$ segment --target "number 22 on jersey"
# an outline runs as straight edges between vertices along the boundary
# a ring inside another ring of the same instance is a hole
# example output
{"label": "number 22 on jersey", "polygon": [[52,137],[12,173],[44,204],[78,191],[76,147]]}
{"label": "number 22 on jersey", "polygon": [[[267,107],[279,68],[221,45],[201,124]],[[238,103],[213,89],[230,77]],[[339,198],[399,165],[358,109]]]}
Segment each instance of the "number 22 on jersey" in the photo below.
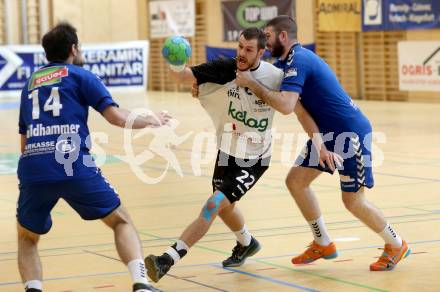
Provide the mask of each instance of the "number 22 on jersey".
{"label": "number 22 on jersey", "polygon": [[[248,171],[242,169],[241,171],[244,175],[236,177],[236,180],[242,184],[246,189],[246,191],[250,189],[250,188],[255,181],[255,177],[252,175],[250,175]],[[238,189],[240,190],[243,195],[245,192],[240,185],[241,184],[237,184]],[[245,183],[245,179],[247,180],[249,177],[250,181],[246,182]]]}

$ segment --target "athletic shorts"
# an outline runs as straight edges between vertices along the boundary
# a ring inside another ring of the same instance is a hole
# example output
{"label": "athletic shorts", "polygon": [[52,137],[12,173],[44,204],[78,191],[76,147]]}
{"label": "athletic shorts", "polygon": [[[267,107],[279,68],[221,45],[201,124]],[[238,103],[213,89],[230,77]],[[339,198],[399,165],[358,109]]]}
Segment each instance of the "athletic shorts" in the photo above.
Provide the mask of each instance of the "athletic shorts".
{"label": "athletic shorts", "polygon": [[[362,187],[372,188],[374,184],[371,161],[372,161],[371,150],[371,136],[353,134],[343,139],[339,139],[340,143],[337,147],[334,142],[339,140],[337,139],[325,143],[328,150],[339,154],[344,158],[343,167],[338,169],[340,180],[340,186],[342,191],[347,192],[356,192]],[[318,155],[315,149],[312,149],[312,141],[309,140],[298,157],[295,163],[295,166],[299,166],[313,168],[333,174],[333,172],[327,166],[324,168],[319,165]]]}
{"label": "athletic shorts", "polygon": [[212,181],[213,191],[217,190],[223,193],[230,202],[233,203],[239,200],[253,187],[263,174],[269,168],[270,157],[250,160],[251,159],[238,159],[223,152],[219,151],[217,157]]}
{"label": "athletic shorts", "polygon": [[99,171],[97,174],[92,177],[87,179],[69,180],[57,182],[28,184],[26,185],[19,185],[19,195],[17,207],[17,220],[22,226],[31,231],[38,234],[44,234],[48,232],[52,226],[51,211],[54,207],[60,198],[64,199],[84,220],[92,220],[104,218],[117,208],[119,207],[121,203],[118,195],[114,189],[105,179]]}

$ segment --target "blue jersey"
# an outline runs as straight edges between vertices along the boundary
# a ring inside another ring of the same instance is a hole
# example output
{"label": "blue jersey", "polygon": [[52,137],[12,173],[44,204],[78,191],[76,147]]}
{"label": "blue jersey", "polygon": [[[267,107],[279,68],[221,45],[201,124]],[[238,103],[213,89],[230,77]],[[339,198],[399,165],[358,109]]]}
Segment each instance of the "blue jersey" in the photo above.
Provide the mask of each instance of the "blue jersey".
{"label": "blue jersey", "polygon": [[51,63],[35,72],[27,82],[21,96],[19,123],[19,133],[26,136],[25,150],[20,158],[18,168],[18,176],[21,184],[62,181],[61,180],[85,178],[97,173],[97,169],[93,161],[88,157],[90,148],[89,131],[87,123],[89,105],[99,112],[110,106],[117,106],[110,94],[100,79],[92,73],[80,67],[74,65],[61,63]]}
{"label": "blue jersey", "polygon": [[290,50],[289,54],[285,60],[278,60],[274,65],[284,71],[284,78],[281,85],[280,91],[291,91],[299,93],[301,102],[304,107],[310,114],[323,134],[331,132],[338,134],[345,132],[350,132],[366,134],[367,132],[371,132],[371,126],[368,120],[354,103],[350,97],[343,89],[330,67],[318,56],[309,50],[303,47],[299,44],[295,44]]}

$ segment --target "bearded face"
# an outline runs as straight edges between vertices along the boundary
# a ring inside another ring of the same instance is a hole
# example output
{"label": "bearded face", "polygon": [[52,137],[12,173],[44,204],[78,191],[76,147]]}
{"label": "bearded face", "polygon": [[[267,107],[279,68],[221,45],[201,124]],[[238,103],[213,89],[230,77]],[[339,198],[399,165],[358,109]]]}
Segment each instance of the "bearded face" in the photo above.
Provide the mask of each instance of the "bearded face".
{"label": "bearded face", "polygon": [[281,57],[284,51],[284,48],[280,40],[280,34],[275,32],[271,26],[265,28],[266,38],[267,36],[267,42],[266,46],[267,48],[271,53],[272,57],[277,58]]}
{"label": "bearded face", "polygon": [[281,43],[279,38],[279,34],[278,34],[275,39],[275,41],[272,46],[271,55],[276,58],[278,58],[282,56],[284,49],[283,45]]}

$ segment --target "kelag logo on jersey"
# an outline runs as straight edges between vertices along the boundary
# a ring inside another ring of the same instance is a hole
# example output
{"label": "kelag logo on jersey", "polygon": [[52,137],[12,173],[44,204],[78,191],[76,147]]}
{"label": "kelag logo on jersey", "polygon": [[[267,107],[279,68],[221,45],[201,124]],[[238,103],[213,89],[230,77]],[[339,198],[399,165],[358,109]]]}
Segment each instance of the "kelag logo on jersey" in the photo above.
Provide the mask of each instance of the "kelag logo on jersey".
{"label": "kelag logo on jersey", "polygon": [[68,75],[68,69],[65,67],[52,67],[38,71],[33,74],[31,82],[29,84],[29,91],[33,89],[37,88],[41,86],[50,85],[56,84],[61,82],[63,77],[67,77]]}
{"label": "kelag logo on jersey", "polygon": [[258,120],[251,118],[247,118],[247,111],[243,111],[243,112],[237,110],[233,108],[233,103],[231,100],[229,106],[228,115],[230,116],[234,119],[240,122],[251,128],[257,128],[259,132],[263,132],[267,129],[268,123],[268,119],[266,118],[259,120]]}

